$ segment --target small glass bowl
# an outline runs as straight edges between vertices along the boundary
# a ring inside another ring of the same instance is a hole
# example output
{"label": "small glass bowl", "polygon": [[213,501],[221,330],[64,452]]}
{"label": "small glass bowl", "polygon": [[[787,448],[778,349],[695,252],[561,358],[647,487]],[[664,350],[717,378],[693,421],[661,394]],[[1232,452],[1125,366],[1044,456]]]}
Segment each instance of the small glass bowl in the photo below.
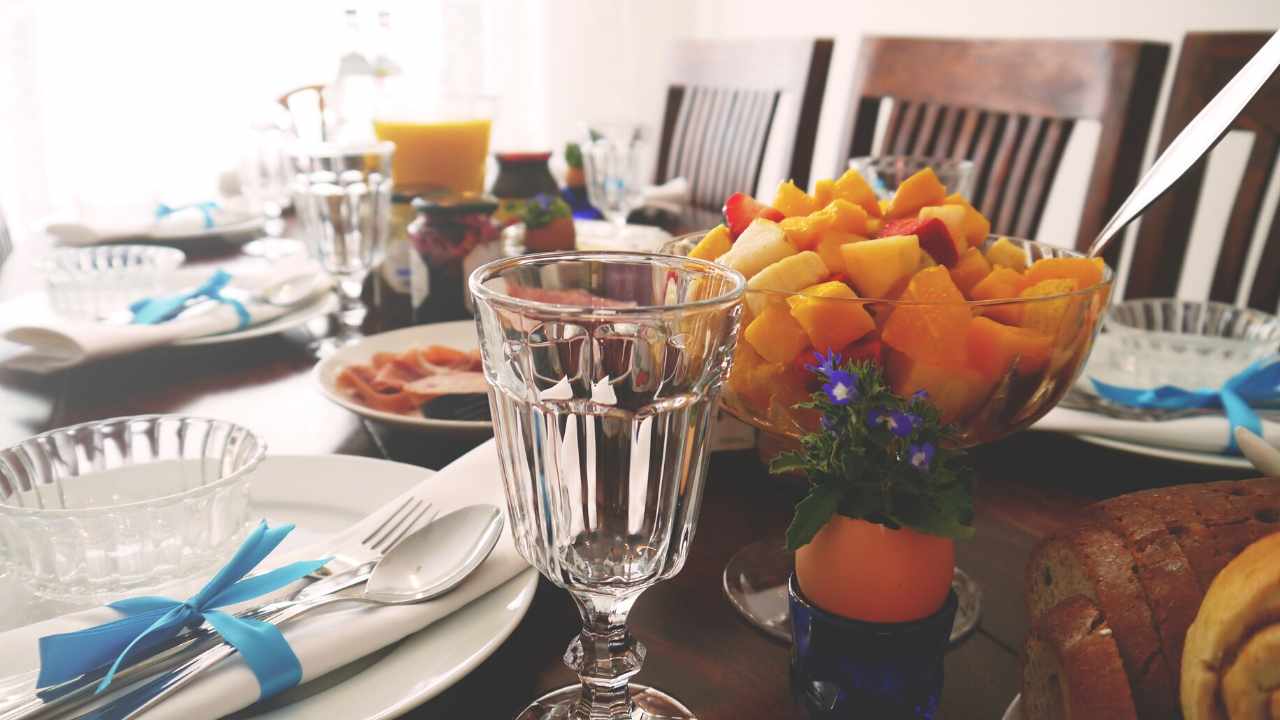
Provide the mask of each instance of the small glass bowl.
{"label": "small glass bowl", "polygon": [[975,164],[970,160],[924,156],[896,155],[854,157],[848,161],[848,168],[857,170],[871,186],[879,199],[890,199],[904,180],[926,168],[932,168],[949,193],[958,193],[967,197],[972,197]]}
{"label": "small glass bowl", "polygon": [[1276,353],[1280,346],[1280,318],[1268,313],[1218,302],[1181,300],[1173,298],[1148,298],[1122,302],[1109,309],[1087,371],[1089,376],[1112,385],[1135,388],[1152,388],[1167,384],[1188,389],[1217,387],[1255,361]]}
{"label": "small glass bowl", "polygon": [[49,303],[58,314],[77,319],[94,320],[101,319],[126,309],[131,302],[161,291],[161,278],[185,262],[185,253],[174,248],[144,245],[107,245],[83,248],[58,248],[40,260],[36,266],[45,274]]}
{"label": "small glass bowl", "polygon": [[69,601],[102,600],[130,591],[184,581],[209,572],[230,556],[244,535],[248,519],[249,477],[265,455],[266,445],[257,434],[229,422],[194,417],[150,415],[103,420],[50,431],[0,451],[0,551],[21,582],[43,597]]}

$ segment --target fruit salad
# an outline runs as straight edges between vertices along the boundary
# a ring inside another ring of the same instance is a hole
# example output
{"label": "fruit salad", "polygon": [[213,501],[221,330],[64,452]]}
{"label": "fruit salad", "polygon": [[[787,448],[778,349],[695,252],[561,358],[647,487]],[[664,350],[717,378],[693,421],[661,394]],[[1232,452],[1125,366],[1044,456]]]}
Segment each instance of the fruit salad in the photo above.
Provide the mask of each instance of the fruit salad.
{"label": "fruit salad", "polygon": [[795,438],[817,426],[814,412],[793,407],[813,393],[814,374],[805,370],[816,354],[830,351],[879,364],[900,396],[923,393],[938,409],[944,421],[957,424],[961,445],[984,443],[1031,424],[1055,404],[1072,382],[1087,356],[1110,292],[1110,271],[1100,260],[1030,241],[990,236],[990,222],[964,197],[949,192],[928,167],[904,181],[890,200],[878,200],[868,183],[853,169],[834,179],[819,180],[809,193],[789,181],[781,184],[770,204],[738,192],[725,201],[723,225],[676,241],[673,250],[735,268],[748,279],[743,324],[725,394],[725,406],[737,416],[767,431]]}

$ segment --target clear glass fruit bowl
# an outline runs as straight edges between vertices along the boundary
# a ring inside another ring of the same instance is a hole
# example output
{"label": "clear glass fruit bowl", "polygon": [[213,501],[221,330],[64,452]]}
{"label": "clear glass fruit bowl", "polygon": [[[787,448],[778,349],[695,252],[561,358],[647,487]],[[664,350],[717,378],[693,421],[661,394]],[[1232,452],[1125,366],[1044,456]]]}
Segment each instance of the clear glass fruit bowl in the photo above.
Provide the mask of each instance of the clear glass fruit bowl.
{"label": "clear glass fruit bowl", "polygon": [[[907,396],[924,389],[944,420],[956,424],[958,446],[972,446],[989,442],[1031,425],[1051,409],[1070,388],[1088,356],[1110,296],[1113,272],[1104,267],[1100,283],[1071,291],[1021,298],[1014,290],[1010,299],[958,300],[955,286],[975,281],[959,265],[932,271],[926,275],[944,285],[943,274],[953,283],[952,289],[922,285],[904,293],[909,272],[880,298],[850,297],[843,291],[832,295],[753,289],[749,281],[734,364],[722,395],[723,406],[738,418],[770,434],[795,439],[819,427],[815,411],[794,409],[822,385],[805,366],[813,364],[815,351],[837,350],[843,357],[872,360],[880,364],[896,393]],[[1043,258],[1084,258],[1080,253],[1043,243],[991,236],[978,248],[983,254],[1003,238],[1001,252],[1015,246],[1030,264]],[[701,232],[677,238],[664,251],[685,256],[705,235]]]}
{"label": "clear glass fruit bowl", "polygon": [[0,549],[10,570],[39,596],[75,602],[102,601],[126,593],[183,581],[211,572],[229,557],[243,537],[248,522],[249,478],[266,453],[263,440],[247,428],[224,421],[173,415],[152,415],[103,420],[50,431],[0,451]]}
{"label": "clear glass fruit bowl", "polygon": [[1169,385],[1192,389],[1219,386],[1257,360],[1274,355],[1280,348],[1280,319],[1269,313],[1219,302],[1183,300],[1172,298],[1147,298],[1120,302],[1109,309],[1089,367],[1089,375],[1109,384],[1143,389]]}
{"label": "clear glass fruit bowl", "polygon": [[163,289],[161,280],[184,262],[186,254],[175,248],[146,245],[105,245],[83,248],[58,248],[39,260],[36,267],[44,273],[50,306],[60,315],[83,320],[98,320],[126,310],[131,302],[155,294]]}

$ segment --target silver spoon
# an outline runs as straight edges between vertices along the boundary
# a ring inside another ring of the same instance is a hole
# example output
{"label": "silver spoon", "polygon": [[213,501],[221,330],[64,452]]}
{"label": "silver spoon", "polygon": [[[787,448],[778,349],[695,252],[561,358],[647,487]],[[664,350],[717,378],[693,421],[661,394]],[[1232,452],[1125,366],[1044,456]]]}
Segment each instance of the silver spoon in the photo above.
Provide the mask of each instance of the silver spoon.
{"label": "silver spoon", "polygon": [[1161,195],[1215,144],[1280,64],[1280,32],[1276,32],[1267,42],[1179,134],[1154,163],[1095,239],[1087,252],[1090,257],[1099,256],[1114,237]]}
{"label": "silver spoon", "polygon": [[[406,538],[380,559],[359,596],[329,596],[297,602],[267,618],[267,622],[277,625],[287,622],[315,609],[338,602],[356,602],[382,606],[413,604],[439,597],[455,588],[482,564],[495,547],[503,528],[503,514],[493,505],[473,505],[454,511]],[[232,646],[223,644],[206,651],[185,664],[152,679],[104,705],[81,716],[95,720],[126,720],[137,716],[188,684],[197,676],[236,651]]]}
{"label": "silver spoon", "polygon": [[1245,456],[1256,469],[1268,476],[1280,477],[1280,450],[1278,450],[1256,434],[1243,427],[1236,427],[1235,434],[1237,444]]}

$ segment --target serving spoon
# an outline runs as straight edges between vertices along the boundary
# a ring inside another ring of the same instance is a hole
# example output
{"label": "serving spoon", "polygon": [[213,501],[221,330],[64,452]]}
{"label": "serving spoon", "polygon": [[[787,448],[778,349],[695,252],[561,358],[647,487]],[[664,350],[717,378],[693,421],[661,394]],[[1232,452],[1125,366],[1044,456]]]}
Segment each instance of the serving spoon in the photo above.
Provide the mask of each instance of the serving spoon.
{"label": "serving spoon", "polygon": [[1158,158],[1096,237],[1088,251],[1089,258],[1101,255],[1113,238],[1166,191],[1223,136],[1232,122],[1267,81],[1280,64],[1280,30],[1264,45],[1179,134]]}
{"label": "serving spoon", "polygon": [[[483,563],[491,553],[502,533],[503,519],[501,512],[493,505],[473,505],[451,512],[403,540],[379,560],[361,594],[347,596],[333,595],[295,602],[264,620],[278,626],[318,608],[339,602],[354,602],[380,606],[415,604],[439,597],[454,589]],[[126,720],[137,716],[188,684],[200,674],[236,652],[230,644],[221,644],[208,650],[182,665],[156,677],[80,717],[95,720]]]}

